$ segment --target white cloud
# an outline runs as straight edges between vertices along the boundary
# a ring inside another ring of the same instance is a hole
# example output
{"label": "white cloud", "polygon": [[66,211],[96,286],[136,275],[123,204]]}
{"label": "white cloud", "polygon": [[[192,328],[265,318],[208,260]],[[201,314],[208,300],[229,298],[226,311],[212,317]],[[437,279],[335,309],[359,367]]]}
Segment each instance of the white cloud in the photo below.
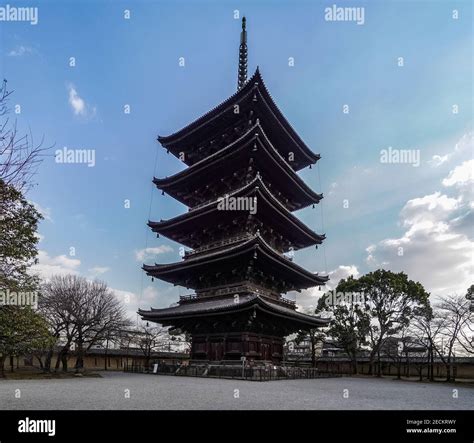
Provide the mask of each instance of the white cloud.
{"label": "white cloud", "polygon": [[37,232],[35,234],[38,239],[38,243],[42,242],[45,238],[45,236]]}
{"label": "white cloud", "polygon": [[127,291],[111,288],[117,298],[123,305],[128,317],[133,321],[137,321],[137,312],[139,308],[146,310],[150,309],[152,307],[156,307],[160,305],[159,300],[159,292],[154,286],[148,286],[143,289],[142,295]]}
{"label": "white cloud", "polygon": [[409,200],[400,212],[401,224],[406,230],[400,237],[385,239],[367,248],[367,263],[372,267],[382,267],[396,271],[405,271],[411,279],[419,281],[436,296],[451,293],[463,293],[472,282],[473,268],[473,252],[474,248],[472,222],[474,212],[472,204],[472,186],[465,186],[472,184],[472,161],[467,161],[451,170],[442,183],[454,192],[454,196],[450,197],[438,191],[420,198]]}
{"label": "white cloud", "polygon": [[459,204],[459,199],[449,197],[439,192],[434,193],[420,198],[409,200],[403,208],[400,214],[402,219],[402,223],[404,227],[412,227],[418,223],[422,224],[428,222],[435,222],[441,220],[445,220],[452,212],[458,208]]}
{"label": "white cloud", "polygon": [[71,106],[73,110],[75,115],[85,115],[86,111],[86,106],[85,102],[78,94],[74,86],[73,85],[69,85],[69,103]]}
{"label": "white cloud", "polygon": [[463,186],[472,183],[474,180],[474,159],[471,159],[464,162],[449,173],[448,177],[445,178],[442,182],[444,186],[448,187],[456,185],[457,186]]}
{"label": "white cloud", "polygon": [[174,249],[169,246],[165,245],[160,245],[162,246],[154,247],[150,247],[143,249],[135,251],[135,256],[136,260],[142,262],[147,259],[151,258],[156,255],[162,254],[168,252],[172,252],[173,250]]}
{"label": "white cloud", "polygon": [[431,160],[428,163],[434,167],[438,167],[444,163],[450,158],[450,154],[447,154],[443,156],[437,155],[433,155]]}
{"label": "white cloud", "polygon": [[39,250],[38,255],[38,264],[32,266],[31,271],[38,275],[43,279],[50,279],[54,275],[79,274],[78,269],[81,263],[81,260],[70,258],[65,255],[61,255],[53,257],[50,257],[46,251]]}
{"label": "white cloud", "polygon": [[359,278],[360,274],[356,265],[340,265],[339,267],[333,270],[328,273],[330,280],[321,290],[317,287],[302,290],[301,293],[297,293],[296,298],[297,306],[300,311],[305,312],[312,313],[316,307],[319,298],[326,291],[334,289],[336,287],[340,280],[350,277],[351,275],[355,278]]}
{"label": "white cloud", "polygon": [[34,51],[31,47],[20,45],[18,46],[17,46],[9,52],[8,53],[7,55],[11,57],[19,57],[24,56],[24,55],[33,53]]}
{"label": "white cloud", "polygon": [[68,95],[69,93],[68,101],[75,115],[86,117],[94,117],[96,113],[96,108],[89,105],[86,102],[79,94],[76,88],[73,84],[69,84],[67,88],[68,88]]}
{"label": "white cloud", "polygon": [[91,276],[91,278],[95,278],[109,271],[111,269],[108,267],[103,267],[98,266],[91,268],[88,270]]}
{"label": "white cloud", "polygon": [[439,154],[435,154],[428,162],[432,167],[436,168],[446,163],[454,160],[457,161],[463,156],[465,152],[472,152],[474,139],[474,132],[471,131],[463,135],[457,142],[451,150],[451,151],[443,155]]}
{"label": "white cloud", "polygon": [[42,207],[41,205],[35,202],[31,202],[31,203],[39,213],[43,216],[44,220],[46,220],[52,222],[53,222],[53,220],[51,216],[51,210],[49,207],[47,208]]}
{"label": "white cloud", "polygon": [[356,265],[341,265],[337,268],[329,272],[329,277],[330,279],[327,285],[328,289],[333,289],[336,287],[340,280],[345,279],[351,276],[358,278],[360,274]]}
{"label": "white cloud", "polygon": [[136,321],[137,315],[137,311],[139,307],[139,298],[134,292],[127,291],[111,288],[111,290],[119,301],[123,306],[125,310],[127,318],[128,318],[132,321]]}

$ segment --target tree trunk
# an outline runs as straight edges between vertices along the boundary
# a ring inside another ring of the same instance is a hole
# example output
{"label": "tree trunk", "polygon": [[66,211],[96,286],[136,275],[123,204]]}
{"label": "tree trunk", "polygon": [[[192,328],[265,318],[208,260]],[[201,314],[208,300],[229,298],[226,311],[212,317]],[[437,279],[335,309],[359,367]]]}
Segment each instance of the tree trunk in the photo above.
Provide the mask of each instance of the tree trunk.
{"label": "tree trunk", "polygon": [[44,369],[45,372],[50,372],[53,355],[53,349],[49,349],[47,353],[45,358]]}
{"label": "tree trunk", "polygon": [[0,358],[0,377],[4,378],[5,376],[5,370],[4,372],[5,365],[6,355],[2,355]]}
{"label": "tree trunk", "polygon": [[83,351],[83,347],[82,343],[79,343],[78,345],[78,349],[75,367],[75,372],[78,373],[83,371],[84,364],[83,360],[83,356],[84,352]]}
{"label": "tree trunk", "polygon": [[61,356],[62,372],[67,372],[68,370],[68,352],[67,350],[63,352],[62,351]]}
{"label": "tree trunk", "polygon": [[432,346],[431,345],[429,353],[430,363],[430,381],[434,381],[434,355]]}
{"label": "tree trunk", "polygon": [[357,375],[358,373],[357,362],[357,358],[355,354],[351,356],[351,361],[352,371],[353,375]]}
{"label": "tree trunk", "polygon": [[44,367],[43,362],[41,356],[39,356],[37,355],[36,357],[39,363],[40,367],[40,369],[44,371]]}
{"label": "tree trunk", "polygon": [[446,367],[446,381],[449,382],[451,381],[451,358],[452,357],[448,356],[448,359],[445,365]]}
{"label": "tree trunk", "polygon": [[75,367],[75,372],[78,373],[83,371],[83,364],[84,350],[83,345],[84,347],[82,330],[80,328],[78,332],[77,343],[77,355]]}
{"label": "tree trunk", "polygon": [[381,377],[381,366],[380,353],[378,350],[377,355],[377,377]]}

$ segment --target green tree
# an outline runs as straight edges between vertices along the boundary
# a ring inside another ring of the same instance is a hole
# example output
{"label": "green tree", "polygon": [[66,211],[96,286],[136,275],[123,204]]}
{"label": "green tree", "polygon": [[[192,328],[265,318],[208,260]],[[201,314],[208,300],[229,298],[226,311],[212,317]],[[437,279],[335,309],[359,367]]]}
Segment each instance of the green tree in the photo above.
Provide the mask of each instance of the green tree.
{"label": "green tree", "polygon": [[318,301],[316,313],[330,313],[332,317],[332,321],[327,332],[328,336],[334,338],[347,354],[351,361],[353,374],[357,374],[357,356],[361,349],[366,343],[370,325],[370,318],[368,313],[360,302],[348,302],[343,298],[338,297],[337,294],[354,294],[358,282],[352,276],[347,279],[341,280],[335,289],[324,294]]}
{"label": "green tree", "polygon": [[364,310],[370,315],[369,339],[371,347],[369,359],[370,373],[373,373],[373,368],[376,357],[379,363],[377,372],[380,376],[380,352],[383,341],[388,336],[396,335],[410,324],[413,319],[425,313],[429,305],[429,295],[420,283],[409,280],[404,272],[395,273],[381,269],[365,275],[354,281],[352,288],[354,292],[361,294],[364,301]]}
{"label": "green tree", "polygon": [[43,343],[45,339],[49,338],[44,329],[45,324],[43,318],[34,312],[30,306],[10,305],[9,294],[14,293],[33,293],[38,287],[38,278],[27,271],[34,262],[37,255],[37,246],[38,238],[36,234],[38,222],[42,217],[31,204],[27,202],[20,192],[0,179],[0,290],[1,296],[0,303],[0,370],[3,375],[5,359],[9,356],[18,355],[32,351],[34,347]]}
{"label": "green tree", "polygon": [[20,192],[0,179],[0,290],[6,292],[7,289],[11,291],[35,291],[38,286],[38,278],[27,271],[34,262],[37,255],[37,246],[38,238],[36,234],[38,224],[42,217],[40,213],[26,200]]}
{"label": "green tree", "polygon": [[49,332],[49,328],[46,320],[29,306],[2,306],[0,309],[0,374],[4,377],[4,367],[5,361],[8,356],[20,356],[32,352],[37,349],[42,349],[47,347],[52,338]]}

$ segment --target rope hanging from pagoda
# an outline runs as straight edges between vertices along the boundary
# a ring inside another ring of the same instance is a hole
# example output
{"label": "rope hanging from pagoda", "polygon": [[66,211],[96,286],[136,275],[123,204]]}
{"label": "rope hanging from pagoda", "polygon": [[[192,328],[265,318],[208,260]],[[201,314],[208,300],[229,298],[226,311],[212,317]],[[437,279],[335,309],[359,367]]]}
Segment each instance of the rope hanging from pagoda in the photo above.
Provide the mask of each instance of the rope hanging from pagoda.
{"label": "rope hanging from pagoda", "polygon": [[239,55],[238,78],[238,91],[242,88],[245,83],[247,79],[247,63],[248,59],[247,38],[246,23],[246,19],[244,16],[242,19],[242,28],[240,42]]}

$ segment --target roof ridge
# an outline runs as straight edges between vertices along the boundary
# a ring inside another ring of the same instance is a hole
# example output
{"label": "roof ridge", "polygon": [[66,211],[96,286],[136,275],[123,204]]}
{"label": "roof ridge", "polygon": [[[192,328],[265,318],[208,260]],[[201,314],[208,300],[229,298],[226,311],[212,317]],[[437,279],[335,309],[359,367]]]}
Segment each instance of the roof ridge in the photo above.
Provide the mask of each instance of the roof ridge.
{"label": "roof ridge", "polygon": [[298,133],[291,124],[285,117],[273,98],[272,95],[268,89],[262,77],[258,68],[257,68],[259,79],[260,79],[263,87],[266,92],[271,100],[276,109],[282,118],[283,121],[287,123],[287,124],[291,130],[295,135],[302,146],[307,149],[310,153],[320,158],[320,154],[315,154],[309,147],[302,139],[299,135]]}
{"label": "roof ridge", "polygon": [[240,94],[244,96],[247,95],[242,92],[247,89],[246,88],[251,82],[259,73],[258,66],[254,73],[244,84],[241,89],[240,89],[235,92],[225,100],[221,102],[205,113],[187,125],[167,136],[158,136],[158,142],[164,141],[166,144],[166,140],[174,137],[181,132],[183,132],[188,129],[192,126],[203,120],[210,114],[220,107],[231,101],[233,99]]}

